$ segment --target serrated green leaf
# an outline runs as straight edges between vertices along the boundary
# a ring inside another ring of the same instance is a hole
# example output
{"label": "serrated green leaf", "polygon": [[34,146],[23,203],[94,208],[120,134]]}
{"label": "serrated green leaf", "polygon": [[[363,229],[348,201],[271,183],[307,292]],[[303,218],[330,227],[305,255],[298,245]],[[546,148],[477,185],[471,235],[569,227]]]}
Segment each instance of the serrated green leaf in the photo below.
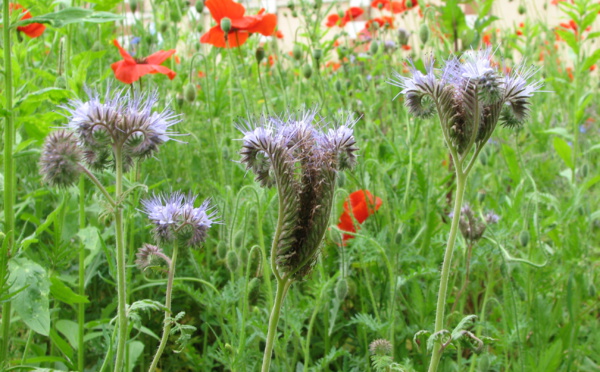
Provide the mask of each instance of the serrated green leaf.
{"label": "serrated green leaf", "polygon": [[454,329],[452,332],[452,339],[456,339],[461,337],[461,332],[474,325],[475,322],[477,318],[477,316],[473,314],[464,317]]}

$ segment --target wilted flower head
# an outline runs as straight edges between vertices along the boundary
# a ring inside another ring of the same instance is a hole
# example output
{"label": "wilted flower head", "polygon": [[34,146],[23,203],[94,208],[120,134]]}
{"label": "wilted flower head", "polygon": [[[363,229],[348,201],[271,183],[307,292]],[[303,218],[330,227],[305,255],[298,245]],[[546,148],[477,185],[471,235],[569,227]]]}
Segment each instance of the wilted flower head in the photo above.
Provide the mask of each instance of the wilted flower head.
{"label": "wilted flower head", "polygon": [[244,135],[241,153],[243,163],[256,174],[256,179],[264,188],[277,184],[281,208],[279,212],[282,223],[281,234],[277,237],[277,265],[281,270],[297,279],[303,277],[309,273],[317,257],[318,249],[327,225],[331,209],[336,177],[339,170],[350,168],[356,163],[356,144],[353,134],[354,119],[347,119],[343,124],[336,126],[321,124],[314,109],[283,117],[262,117],[254,122],[247,122],[240,129]]}
{"label": "wilted flower head", "polygon": [[530,67],[519,66],[507,74],[502,73],[491,61],[491,49],[476,51],[467,51],[459,58],[453,57],[446,61],[440,73],[436,73],[433,67],[433,59],[428,63],[424,74],[412,66],[412,77],[404,77],[397,73],[390,83],[403,89],[400,93],[406,95],[405,104],[413,115],[424,118],[437,110],[449,146],[453,146],[461,155],[471,149],[473,144],[483,146],[491,135],[499,121],[502,125],[510,127],[520,127],[527,118],[529,113],[530,98],[541,86],[541,81],[529,82],[537,70]]}
{"label": "wilted flower head", "polygon": [[81,167],[82,153],[73,134],[64,130],[60,130],[55,132],[50,133],[46,139],[42,152],[40,163],[40,170],[46,182],[59,187],[67,187],[73,185],[78,179],[81,172]]}
{"label": "wilted flower head", "polygon": [[144,244],[141,248],[139,248],[136,254],[137,260],[136,258],[135,263],[141,271],[148,267],[157,265],[161,264],[157,260],[162,259],[165,263],[170,264],[171,261],[158,246],[148,244]]}
{"label": "wilted flower head", "polygon": [[137,90],[132,93],[128,90],[121,89],[111,93],[107,93],[102,99],[99,93],[88,90],[88,99],[85,101],[78,99],[71,100],[68,105],[62,107],[69,111],[69,122],[66,126],[76,132],[84,149],[86,162],[91,168],[99,170],[103,169],[110,165],[112,152],[114,148],[122,149],[125,167],[132,163],[132,159],[144,159],[151,156],[158,151],[158,147],[176,134],[168,129],[182,120],[168,108],[161,111],[153,111],[153,107],[158,101],[158,91],[147,94],[141,93]]}
{"label": "wilted flower head", "polygon": [[197,196],[190,194],[184,195],[178,191],[169,195],[155,195],[149,199],[142,200],[143,210],[155,226],[154,231],[156,239],[163,242],[169,242],[175,239],[190,247],[194,247],[198,246],[205,241],[207,232],[213,223],[216,223],[215,218],[216,213],[210,204],[210,200],[206,200],[198,207],[193,207]]}
{"label": "wilted flower head", "polygon": [[392,345],[389,340],[383,339],[378,339],[373,341],[372,341],[369,347],[371,354],[378,355],[388,355],[391,353],[392,349]]}

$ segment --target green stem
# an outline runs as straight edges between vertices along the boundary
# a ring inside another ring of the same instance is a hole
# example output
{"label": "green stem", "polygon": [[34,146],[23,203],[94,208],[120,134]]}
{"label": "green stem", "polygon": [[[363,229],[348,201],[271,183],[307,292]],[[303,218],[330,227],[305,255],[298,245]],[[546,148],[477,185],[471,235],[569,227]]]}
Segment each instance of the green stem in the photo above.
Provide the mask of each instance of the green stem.
{"label": "green stem", "polygon": [[161,356],[166,346],[169,337],[172,324],[170,319],[172,314],[171,307],[171,303],[172,293],[176,264],[178,249],[178,244],[174,243],[173,252],[169,268],[168,278],[166,292],[165,306],[166,308],[164,321],[163,334],[158,348],[149,369],[149,372],[155,371]]}
{"label": "green stem", "polygon": [[[114,369],[115,372],[119,372],[123,369],[123,365],[128,334],[128,323],[126,313],[126,264],[125,249],[123,227],[123,209],[121,205],[117,205],[115,212],[116,238],[117,252],[118,310],[118,341],[116,359]],[[120,200],[123,190],[123,168],[122,149],[116,144],[114,151],[116,174],[116,188],[115,199]]]}
{"label": "green stem", "polygon": [[[9,111],[5,117],[4,136],[4,230],[7,241],[1,253],[0,278],[2,281],[6,277],[8,261],[13,251],[15,223],[14,218],[15,190],[15,181],[16,177],[13,158],[14,126],[12,79],[11,33],[9,1],[3,0],[3,43],[4,57],[5,107]],[[2,313],[2,342],[0,346],[0,370],[7,362],[7,357],[10,335],[11,302],[7,302],[3,304]]]}
{"label": "green stem", "polygon": [[[434,333],[442,331],[444,324],[444,314],[446,302],[446,297],[451,264],[452,256],[457,234],[460,217],[460,213],[466,184],[467,173],[462,173],[462,162],[457,159],[456,168],[457,183],[456,194],[451,227],[443,262],[436,311],[436,317]],[[441,344],[438,340],[435,344],[429,368],[429,372],[436,372],[440,361],[442,352]]]}
{"label": "green stem", "polygon": [[277,332],[277,326],[281,311],[281,307],[289,286],[293,283],[293,279],[288,279],[284,277],[283,279],[278,279],[277,282],[276,296],[274,305],[270,315],[268,332],[261,371],[264,372],[268,372],[270,367],[272,351],[274,344],[274,339]]}
{"label": "green stem", "polygon": [[[85,314],[85,303],[80,303],[78,307],[78,367],[79,371],[84,371],[84,336]],[[79,182],[79,225],[80,229],[85,228],[85,178],[81,175]],[[79,254],[79,279],[78,277],[79,285],[79,296],[85,296],[85,247],[81,243]]]}

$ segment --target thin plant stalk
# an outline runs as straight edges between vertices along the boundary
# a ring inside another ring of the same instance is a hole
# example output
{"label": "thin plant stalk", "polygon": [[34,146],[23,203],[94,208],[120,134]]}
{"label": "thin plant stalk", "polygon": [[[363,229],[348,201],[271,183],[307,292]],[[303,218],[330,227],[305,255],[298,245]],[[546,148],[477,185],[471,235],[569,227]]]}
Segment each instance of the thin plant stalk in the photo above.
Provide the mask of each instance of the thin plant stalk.
{"label": "thin plant stalk", "polygon": [[171,305],[172,293],[178,250],[178,245],[175,241],[173,248],[172,256],[169,264],[169,268],[166,292],[165,307],[166,308],[164,321],[163,332],[159,346],[149,368],[149,372],[155,371],[158,365],[158,363],[167,343],[172,325],[170,318],[172,317]]}
{"label": "thin plant stalk", "polygon": [[269,326],[261,371],[264,372],[268,372],[270,368],[272,351],[274,344],[274,339],[277,332],[277,327],[283,302],[287,293],[287,291],[293,282],[293,280],[286,277],[278,278],[277,279],[276,298],[269,319]]}
{"label": "thin plant stalk", "polygon": [[[85,304],[81,302],[78,306],[78,369],[83,372],[85,363],[84,356],[84,336],[85,314]],[[80,229],[85,228],[85,179],[82,174],[79,181],[79,224]],[[81,243],[79,254],[79,272],[78,270],[79,278],[78,277],[79,284],[79,296],[85,296],[85,247]]]}
{"label": "thin plant stalk", "polygon": [[116,172],[116,186],[115,197],[117,204],[115,211],[116,238],[117,258],[118,314],[118,338],[117,351],[114,372],[122,371],[128,334],[128,323],[126,313],[126,263],[123,224],[123,210],[120,201],[123,191],[123,166],[122,149],[117,145],[114,149],[115,164]]}
{"label": "thin plant stalk", "polygon": [[[5,280],[7,273],[8,261],[12,253],[14,242],[14,236],[15,224],[14,215],[15,193],[15,181],[16,177],[13,158],[14,126],[12,79],[11,34],[9,1],[4,0],[3,3],[3,40],[4,58],[5,106],[9,113],[5,116],[4,135],[4,229],[6,242],[3,242],[1,251],[0,280]],[[7,358],[10,335],[11,302],[9,301],[4,303],[2,310],[2,341],[0,345],[0,368],[7,362]]]}
{"label": "thin plant stalk", "polygon": [[[440,332],[443,330],[446,299],[452,256],[457,235],[461,210],[466,183],[467,173],[462,171],[462,161],[457,159],[456,164],[456,174],[457,178],[456,195],[450,232],[448,239],[447,246],[445,251],[441,274],[440,285],[438,295],[434,333]],[[433,352],[429,368],[429,372],[433,372],[437,371],[443,350],[440,343],[436,342]]]}

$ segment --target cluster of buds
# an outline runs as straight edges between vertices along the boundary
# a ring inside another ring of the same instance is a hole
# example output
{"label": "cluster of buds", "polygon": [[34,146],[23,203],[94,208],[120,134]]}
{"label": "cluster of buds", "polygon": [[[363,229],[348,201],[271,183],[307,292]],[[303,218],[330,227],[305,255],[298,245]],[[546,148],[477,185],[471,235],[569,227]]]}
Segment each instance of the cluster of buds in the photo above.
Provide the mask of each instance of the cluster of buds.
{"label": "cluster of buds", "polygon": [[425,75],[412,65],[412,77],[404,77],[397,73],[390,83],[403,89],[400,93],[406,95],[405,104],[413,115],[420,117],[431,116],[437,109],[447,144],[461,155],[469,152],[475,144],[479,149],[487,142],[499,122],[506,127],[520,127],[528,117],[531,96],[542,86],[539,81],[528,83],[537,69],[521,66],[514,68],[507,75],[499,71],[491,60],[491,49],[478,51],[467,51],[460,58],[454,57],[445,62],[444,66],[438,75],[434,69],[432,60],[426,67]]}
{"label": "cluster of buds", "polygon": [[216,223],[215,218],[216,213],[213,209],[209,200],[205,200],[199,207],[194,207],[196,196],[190,194],[186,195],[179,192],[175,192],[170,195],[156,195],[148,199],[142,200],[143,211],[153,223],[155,240],[160,243],[170,243],[176,241],[180,244],[190,247],[197,247],[205,241],[208,230],[212,224]]}
{"label": "cluster of buds", "polygon": [[279,234],[276,238],[276,264],[281,272],[295,279],[301,279],[310,272],[317,258],[320,244],[327,226],[331,210],[338,171],[353,167],[356,162],[356,148],[353,132],[354,121],[349,118],[342,125],[317,125],[320,121],[315,110],[290,115],[286,118],[274,117],[262,117],[255,122],[247,122],[240,129],[244,135],[241,161],[256,174],[256,180],[264,187],[277,186],[280,202],[280,225]]}
{"label": "cluster of buds", "polygon": [[74,183],[84,163],[92,170],[101,171],[115,164],[115,156],[121,156],[125,172],[135,160],[142,160],[151,156],[157,152],[160,145],[168,141],[174,133],[170,132],[169,128],[181,120],[169,108],[162,111],[153,111],[153,107],[158,101],[157,91],[149,94],[119,90],[114,94],[107,93],[102,100],[100,94],[88,90],[88,99],[84,101],[79,99],[71,100],[67,106],[63,106],[69,113],[67,127],[47,137],[41,159],[41,170],[47,182],[66,187]]}
{"label": "cluster of buds", "polygon": [[[483,235],[488,225],[497,223],[499,220],[499,216],[491,211],[487,213],[482,220],[475,215],[471,207],[467,204],[461,208],[461,213],[459,223],[459,228],[464,238],[472,243],[478,241]],[[452,219],[452,214],[449,215]]]}

